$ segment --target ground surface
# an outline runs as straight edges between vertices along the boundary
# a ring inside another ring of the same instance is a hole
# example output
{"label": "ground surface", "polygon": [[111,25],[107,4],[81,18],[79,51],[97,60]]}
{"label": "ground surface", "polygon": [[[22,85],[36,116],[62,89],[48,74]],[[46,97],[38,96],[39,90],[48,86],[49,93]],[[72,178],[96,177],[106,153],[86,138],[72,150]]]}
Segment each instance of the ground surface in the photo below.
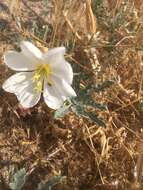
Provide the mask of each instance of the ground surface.
{"label": "ground surface", "polygon": [[[14,1],[0,0],[0,85],[13,73],[4,65],[3,58],[4,52],[10,49],[18,49],[19,40],[26,39],[32,41],[45,52],[48,48],[65,45],[68,51],[66,57],[72,64],[75,73],[75,77],[73,85],[76,91],[87,87],[92,91],[91,95],[92,99],[99,103],[106,105],[106,111],[96,104],[94,108],[86,108],[88,115],[92,112],[96,113],[103,120],[106,127],[101,125],[101,121],[91,117],[85,117],[85,112],[83,113],[83,107],[77,107],[82,110],[68,113],[60,119],[53,119],[54,112],[45,106],[43,100],[36,106],[30,110],[23,110],[18,103],[16,97],[12,94],[7,93],[0,89],[0,189],[8,189],[14,173],[24,167],[28,177],[22,189],[36,190],[40,182],[44,183],[48,182],[52,183],[52,189],[59,190],[112,190],[135,190],[143,189],[143,152],[142,130],[143,124],[143,59],[143,4],[141,0],[130,0],[126,1],[120,0],[104,0],[92,1],[92,6],[90,6],[90,1],[58,1],[30,0]],[[65,176],[60,180],[54,183],[55,176]],[[102,84],[106,84],[107,88],[101,85],[102,88],[97,88],[97,84]],[[112,85],[107,85],[107,81],[112,81]],[[92,85],[96,86],[95,90]]]}

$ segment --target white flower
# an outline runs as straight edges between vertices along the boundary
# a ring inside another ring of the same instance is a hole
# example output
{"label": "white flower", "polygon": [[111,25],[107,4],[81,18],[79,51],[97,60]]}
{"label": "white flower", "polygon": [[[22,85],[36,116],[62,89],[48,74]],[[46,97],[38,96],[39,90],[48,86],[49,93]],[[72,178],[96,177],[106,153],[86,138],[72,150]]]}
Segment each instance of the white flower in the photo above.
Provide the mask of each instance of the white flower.
{"label": "white flower", "polygon": [[8,92],[16,94],[18,100],[23,107],[28,108],[32,107],[37,104],[40,99],[42,92],[45,103],[51,108],[54,109],[58,109],[68,97],[76,96],[75,92],[71,86],[73,78],[73,72],[70,64],[66,61],[64,57],[65,49],[64,47],[59,47],[51,49],[47,53],[43,53],[36,47],[31,43],[27,41],[22,41],[20,45],[22,52],[10,51],[6,52],[4,56],[4,61],[8,67],[16,71],[20,71],[9,78],[5,81],[3,85],[3,89]]}

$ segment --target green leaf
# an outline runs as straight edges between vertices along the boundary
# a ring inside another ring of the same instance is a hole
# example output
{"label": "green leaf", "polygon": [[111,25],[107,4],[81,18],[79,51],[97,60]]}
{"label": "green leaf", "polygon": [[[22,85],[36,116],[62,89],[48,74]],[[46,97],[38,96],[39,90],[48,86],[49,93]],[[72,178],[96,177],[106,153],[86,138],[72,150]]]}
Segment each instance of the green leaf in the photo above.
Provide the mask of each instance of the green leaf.
{"label": "green leaf", "polygon": [[107,80],[106,81],[102,82],[104,83],[98,84],[95,86],[93,86],[93,88],[95,92],[99,92],[103,91],[107,88],[108,88],[115,83],[113,82],[115,81]]}
{"label": "green leaf", "polygon": [[63,177],[64,176],[54,176],[52,179],[47,182],[43,184],[44,183],[40,183],[38,186],[38,189],[36,190],[51,190],[51,188],[60,182]]}
{"label": "green leaf", "polygon": [[87,116],[93,121],[99,125],[97,126],[105,127],[106,127],[106,126],[102,118],[99,118],[95,113],[87,112],[86,111]]}
{"label": "green leaf", "polygon": [[110,80],[107,80],[102,83],[96,84],[97,85],[90,84],[85,88],[80,90],[79,94],[77,95],[81,98],[79,99],[84,99],[88,97],[92,92],[97,92],[98,93],[105,90],[107,88],[112,87],[110,86],[114,84],[114,81]]}
{"label": "green leaf", "polygon": [[106,106],[100,103],[96,102],[92,100],[87,100],[87,103],[86,101],[84,105],[88,106],[93,107],[96,109],[102,110],[102,111],[107,109]]}
{"label": "green leaf", "polygon": [[23,169],[21,169],[14,174],[12,181],[9,185],[12,190],[21,190],[21,189],[25,183],[26,177],[26,171],[24,167]]}
{"label": "green leaf", "polygon": [[71,102],[70,101],[66,103],[57,110],[54,112],[54,118],[57,119],[64,117],[64,115],[68,113],[71,106]]}
{"label": "green leaf", "polygon": [[100,118],[94,113],[85,111],[82,106],[78,105],[72,107],[73,112],[74,112],[79,116],[81,116],[89,119],[98,124],[98,126],[105,127],[106,127],[106,126],[102,118]]}

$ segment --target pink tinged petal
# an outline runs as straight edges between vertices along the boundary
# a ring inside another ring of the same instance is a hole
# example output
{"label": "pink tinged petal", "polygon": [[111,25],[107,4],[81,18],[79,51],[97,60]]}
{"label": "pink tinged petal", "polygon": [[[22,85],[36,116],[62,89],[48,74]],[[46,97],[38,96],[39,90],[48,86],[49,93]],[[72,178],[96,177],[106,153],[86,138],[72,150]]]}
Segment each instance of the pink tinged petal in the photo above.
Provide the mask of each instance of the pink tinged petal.
{"label": "pink tinged petal", "polygon": [[23,54],[24,55],[28,58],[34,61],[35,62],[39,62],[41,60],[42,56],[42,51],[41,53],[40,49],[38,49],[35,45],[28,41],[22,41],[20,44],[21,49]]}
{"label": "pink tinged petal", "polygon": [[32,72],[27,72],[29,73],[23,72],[19,73],[18,73],[12,76],[8,79],[7,79],[3,85],[3,89],[9,92],[14,93],[17,97],[18,100],[23,107],[28,108],[32,107],[37,104],[40,99],[41,95],[41,92],[35,92],[34,89],[35,86],[32,80],[33,74]]}
{"label": "pink tinged petal", "polygon": [[23,117],[28,116],[26,115],[31,115],[31,111],[30,108],[24,108],[19,102],[17,110],[19,115]]}
{"label": "pink tinged petal", "polygon": [[4,61],[7,66],[13,70],[19,71],[23,71],[34,70],[37,64],[37,63],[27,57],[21,52],[11,51],[7,51],[9,52],[5,53],[4,57]]}
{"label": "pink tinged petal", "polygon": [[66,99],[70,98],[68,97],[76,96],[76,94],[72,87],[66,82],[65,81],[60,79],[56,77],[52,77],[51,82],[52,80],[52,86],[49,86],[45,80],[44,86],[44,90],[43,95],[45,102],[48,106],[49,107],[53,109],[57,109],[60,108],[60,107]]}
{"label": "pink tinged petal", "polygon": [[65,52],[65,48],[63,47],[56,47],[58,48],[54,48],[48,51],[47,53],[43,54],[43,60],[51,65],[51,67],[55,75],[57,75],[62,78],[70,84],[72,83],[73,77],[73,71],[71,65],[65,60],[64,56]]}

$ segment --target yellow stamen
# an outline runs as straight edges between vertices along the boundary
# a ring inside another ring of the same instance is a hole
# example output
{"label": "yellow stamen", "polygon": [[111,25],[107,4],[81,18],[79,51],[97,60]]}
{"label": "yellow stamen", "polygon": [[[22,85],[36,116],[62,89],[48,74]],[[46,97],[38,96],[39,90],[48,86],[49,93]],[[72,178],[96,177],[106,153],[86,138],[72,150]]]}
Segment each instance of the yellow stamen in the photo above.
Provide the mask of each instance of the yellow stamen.
{"label": "yellow stamen", "polygon": [[49,64],[44,63],[42,64],[38,64],[35,71],[34,70],[33,82],[35,82],[35,86],[34,90],[37,92],[41,92],[42,90],[43,84],[43,80],[46,79],[49,85],[50,84],[51,86],[51,81],[50,77],[52,72],[52,70]]}

